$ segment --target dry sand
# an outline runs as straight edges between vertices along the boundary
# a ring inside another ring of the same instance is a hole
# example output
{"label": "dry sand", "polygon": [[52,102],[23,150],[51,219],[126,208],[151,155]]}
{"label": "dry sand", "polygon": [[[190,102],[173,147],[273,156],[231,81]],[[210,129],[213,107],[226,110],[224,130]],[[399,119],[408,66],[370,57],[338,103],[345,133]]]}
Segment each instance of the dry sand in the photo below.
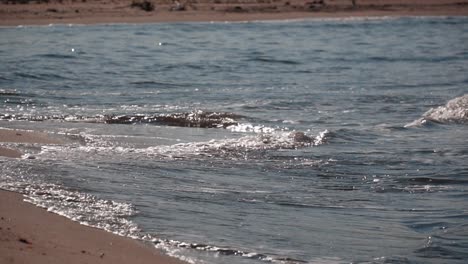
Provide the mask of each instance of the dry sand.
{"label": "dry sand", "polygon": [[101,230],[81,225],[58,215],[50,213],[43,209],[23,201],[22,195],[16,193],[0,190],[0,263],[18,263],[53,264],[96,263],[109,264],[148,263],[183,264],[179,260],[160,254],[156,249],[132,239],[118,236]]}
{"label": "dry sand", "polygon": [[179,0],[41,0],[0,0],[0,25],[61,24],[127,23],[143,23],[187,21],[240,21],[334,17],[371,16],[439,16],[443,15],[458,16],[468,16],[468,0],[328,0]]}

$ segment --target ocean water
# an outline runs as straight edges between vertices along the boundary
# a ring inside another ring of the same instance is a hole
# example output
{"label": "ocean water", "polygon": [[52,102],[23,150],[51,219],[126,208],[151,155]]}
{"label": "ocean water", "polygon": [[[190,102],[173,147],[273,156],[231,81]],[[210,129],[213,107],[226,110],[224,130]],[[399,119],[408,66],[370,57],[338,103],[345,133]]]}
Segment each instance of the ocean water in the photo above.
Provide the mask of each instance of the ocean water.
{"label": "ocean water", "polygon": [[173,256],[195,263],[467,263],[468,252],[468,17],[411,18],[375,18],[233,23],[196,23],[26,26],[0,28],[0,127],[44,131],[70,143],[62,145],[0,143],[5,147],[16,147],[26,154],[20,159],[0,158],[0,188],[23,192],[29,201],[84,224],[143,240]]}

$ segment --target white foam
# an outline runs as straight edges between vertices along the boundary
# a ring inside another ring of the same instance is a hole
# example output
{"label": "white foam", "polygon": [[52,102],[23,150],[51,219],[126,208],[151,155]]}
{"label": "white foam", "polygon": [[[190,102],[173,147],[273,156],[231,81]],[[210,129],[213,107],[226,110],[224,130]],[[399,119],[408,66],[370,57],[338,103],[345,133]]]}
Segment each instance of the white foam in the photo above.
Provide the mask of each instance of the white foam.
{"label": "white foam", "polygon": [[0,188],[18,192],[25,195],[25,201],[46,209],[49,211],[68,218],[81,224],[98,228],[123,236],[135,237],[139,237],[140,230],[135,223],[127,219],[127,217],[134,215],[136,212],[131,204],[109,200],[100,199],[92,195],[64,189],[64,188],[54,184],[40,183],[30,183],[18,181],[11,182],[7,181],[0,183]]}
{"label": "white foam", "polygon": [[447,102],[446,106],[441,106],[434,108],[432,108],[423,114],[422,118],[420,118],[410,123],[405,125],[405,127],[409,127],[420,126],[425,124],[429,121],[440,123],[468,123],[468,94],[455,98]]}
{"label": "white foam", "polygon": [[424,118],[434,121],[444,123],[451,122],[460,123],[464,123],[468,122],[468,94],[453,99],[447,102],[446,106],[440,106],[436,108],[432,108],[423,115]]}
{"label": "white foam", "polygon": [[266,150],[285,149],[294,149],[319,145],[324,143],[328,131],[324,131],[316,136],[314,140],[309,142],[305,141],[298,141],[292,136],[296,132],[282,132],[266,133],[262,134],[245,136],[240,138],[236,138],[217,140],[211,140],[207,142],[185,143],[176,144],[171,146],[162,146],[148,148],[148,153],[170,155],[183,156],[192,154],[193,155],[226,156],[244,151]]}
{"label": "white foam", "polygon": [[277,129],[260,125],[256,125],[256,126],[249,123],[243,123],[245,124],[240,123],[240,124],[228,126],[227,129],[233,132],[244,132],[263,133],[272,133],[277,130]]}
{"label": "white foam", "polygon": [[75,158],[77,152],[88,153],[95,155],[109,155],[109,153],[117,153],[122,155],[131,154],[128,158],[136,158],[140,155],[149,156],[165,159],[165,158],[172,159],[204,157],[213,157],[243,159],[249,158],[248,153],[258,151],[306,148],[324,144],[329,134],[328,130],[324,130],[314,137],[301,132],[295,132],[277,131],[270,133],[261,133],[252,135],[248,135],[238,138],[213,139],[208,141],[198,142],[181,143],[170,145],[161,145],[144,148],[139,148],[119,146],[114,145],[112,141],[105,140],[101,137],[89,135],[81,135],[86,143],[85,145],[52,145],[42,146],[41,151],[36,157],[52,158],[56,157],[65,160],[68,154]]}

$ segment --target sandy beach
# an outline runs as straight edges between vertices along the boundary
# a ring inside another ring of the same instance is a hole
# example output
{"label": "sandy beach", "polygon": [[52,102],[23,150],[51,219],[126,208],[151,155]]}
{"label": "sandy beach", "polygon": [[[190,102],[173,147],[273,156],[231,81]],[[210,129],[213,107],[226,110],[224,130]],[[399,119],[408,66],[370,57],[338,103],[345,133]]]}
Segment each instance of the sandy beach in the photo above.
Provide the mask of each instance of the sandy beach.
{"label": "sandy beach", "polygon": [[25,25],[70,24],[121,23],[189,22],[194,21],[245,21],[313,18],[369,16],[468,16],[468,0],[343,0],[249,0],[245,1],[237,0],[116,0],[99,1],[95,0],[38,0],[34,1],[24,0],[3,0],[0,4],[0,25],[6,26]]}
{"label": "sandy beach", "polygon": [[[92,0],[41,0],[33,1],[1,0],[0,5],[0,26],[64,24],[133,23],[220,21],[243,21],[343,17],[420,16],[468,16],[468,0],[309,0],[188,0],[184,1],[160,0],[108,0],[104,1]],[[66,218],[49,212],[24,201],[21,194],[0,190],[0,263],[171,263],[183,263],[178,260],[161,254],[149,246],[132,239],[118,236],[101,230],[81,225]],[[66,140],[46,133],[20,130],[0,129],[0,143],[66,144]],[[0,159],[21,158],[23,154],[12,146],[0,146]]]}
{"label": "sandy beach", "polygon": [[28,203],[24,202],[21,194],[0,190],[0,263],[101,263],[161,263],[174,264],[182,262],[159,253],[151,247],[132,239],[118,236],[98,229],[80,225],[65,218]]}
{"label": "sandy beach", "polygon": [[[180,261],[163,255],[151,247],[132,239],[118,236],[105,231],[81,225],[66,218],[52,213],[23,201],[23,195],[7,191],[0,190],[0,263],[130,263],[183,263]],[[0,129],[0,142],[5,143],[66,144],[63,139],[54,137],[46,133],[21,130]],[[11,158],[19,158],[24,154],[14,148],[0,147],[0,156]]]}

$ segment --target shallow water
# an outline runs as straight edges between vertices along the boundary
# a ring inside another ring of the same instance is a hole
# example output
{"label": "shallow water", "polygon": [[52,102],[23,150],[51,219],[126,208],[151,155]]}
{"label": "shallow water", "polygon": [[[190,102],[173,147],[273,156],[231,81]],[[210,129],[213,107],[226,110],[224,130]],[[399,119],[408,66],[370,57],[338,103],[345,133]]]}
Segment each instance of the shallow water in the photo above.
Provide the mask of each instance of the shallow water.
{"label": "shallow water", "polygon": [[148,241],[170,254],[194,263],[463,263],[468,257],[468,202],[468,77],[468,18],[344,19],[278,22],[115,25],[24,27],[0,28],[0,127],[42,130],[59,135],[72,142],[66,146],[1,143],[21,149],[26,154],[22,160],[0,159],[0,187],[26,193],[31,201],[79,222]]}

